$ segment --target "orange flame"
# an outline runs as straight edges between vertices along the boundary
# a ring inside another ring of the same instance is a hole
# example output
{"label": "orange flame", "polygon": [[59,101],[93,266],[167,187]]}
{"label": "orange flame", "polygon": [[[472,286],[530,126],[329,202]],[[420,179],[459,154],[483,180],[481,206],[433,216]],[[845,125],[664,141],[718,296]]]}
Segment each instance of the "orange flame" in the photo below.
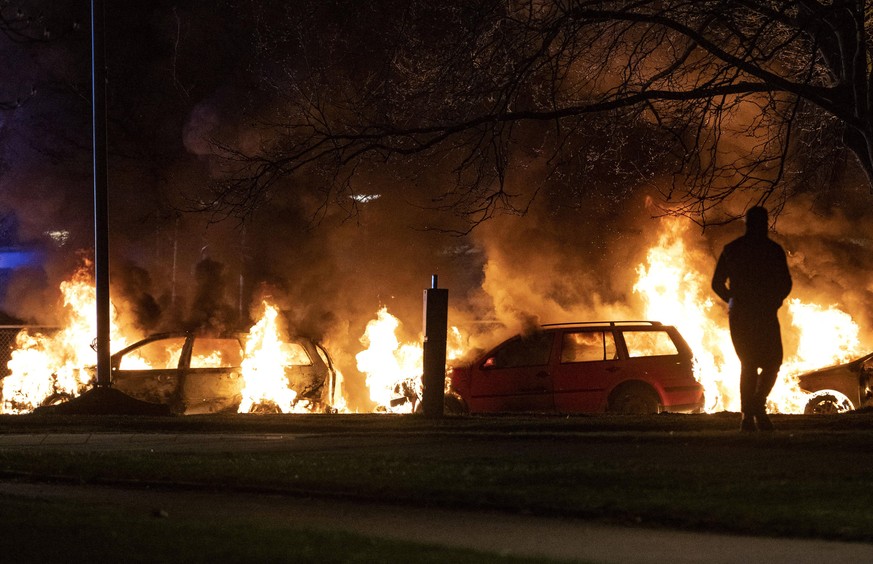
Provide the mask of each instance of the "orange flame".
{"label": "orange flame", "polygon": [[[415,406],[410,402],[404,402],[391,406],[392,399],[396,399],[398,389],[407,388],[420,397],[422,388],[421,380],[423,369],[423,358],[422,339],[415,343],[401,343],[396,334],[401,324],[398,318],[388,312],[386,306],[377,311],[376,318],[368,322],[364,334],[359,341],[367,348],[356,355],[357,367],[366,377],[366,384],[369,390],[371,400],[377,404],[377,409],[392,413],[410,413]],[[446,356],[448,361],[460,357],[464,351],[464,336],[456,326],[448,327]]]}
{"label": "orange flame", "polygon": [[377,318],[368,322],[360,341],[365,349],[356,355],[357,369],[366,376],[366,384],[369,390],[371,400],[378,405],[395,412],[409,412],[412,408],[412,404],[405,404],[393,410],[390,405],[395,385],[405,380],[418,381],[419,387],[422,367],[423,355],[421,347],[417,344],[407,343],[401,344],[396,334],[401,322],[387,311],[387,307],[382,307],[377,313]]}
{"label": "orange flame", "polygon": [[[710,286],[711,269],[714,265],[711,257],[685,244],[686,229],[677,218],[663,221],[664,227],[656,245],[648,250],[645,263],[637,267],[638,280],[633,289],[645,300],[645,317],[675,325],[691,347],[697,364],[696,377],[705,386],[708,412],[724,410],[736,411],[740,410],[739,389],[740,366],[730,339],[726,307],[715,303]],[[826,309],[814,304],[804,304],[800,299],[790,299],[787,308],[791,330],[797,333],[799,344],[796,351],[787,351],[779,379],[769,398],[769,409],[783,413],[801,413],[809,395],[798,390],[796,375],[804,371],[846,361],[861,354],[857,323],[833,304]],[[783,325],[783,340],[787,328]]]}
{"label": "orange flame", "polygon": [[[16,349],[12,351],[8,367],[11,374],[2,380],[2,413],[23,413],[31,411],[53,396],[73,397],[85,390],[91,382],[92,374],[83,368],[96,364],[96,355],[90,344],[96,333],[96,293],[91,273],[91,262],[87,261],[74,274],[71,279],[60,284],[66,325],[54,333],[21,331],[16,338]],[[121,347],[126,346],[126,340],[119,333],[115,306],[110,303],[110,338],[114,345]]]}
{"label": "orange flame", "polygon": [[303,402],[298,405],[296,392],[290,388],[289,382],[285,374],[285,366],[303,362],[297,355],[306,353],[284,338],[286,331],[279,325],[279,310],[274,306],[265,301],[261,303],[265,311],[259,321],[250,329],[245,347],[245,358],[242,363],[242,372],[245,384],[242,392],[243,398],[238,410],[241,413],[248,413],[256,404],[274,404],[282,413],[303,412],[309,411],[307,402]]}

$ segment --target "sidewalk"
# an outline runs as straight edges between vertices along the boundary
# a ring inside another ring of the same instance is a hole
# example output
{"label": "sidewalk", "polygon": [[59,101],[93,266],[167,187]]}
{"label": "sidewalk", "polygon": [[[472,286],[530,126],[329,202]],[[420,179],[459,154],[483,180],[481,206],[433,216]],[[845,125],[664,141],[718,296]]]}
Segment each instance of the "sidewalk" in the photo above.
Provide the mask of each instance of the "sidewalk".
{"label": "sidewalk", "polygon": [[293,434],[263,433],[242,434],[236,433],[130,433],[100,432],[91,433],[0,434],[0,449],[31,448],[37,447],[41,449],[56,448],[67,450],[97,451],[106,450],[116,451],[123,450],[149,450],[155,452],[191,451],[206,452],[214,451],[221,452],[257,451],[291,443],[302,437],[311,435]]}
{"label": "sidewalk", "polygon": [[116,487],[0,482],[0,503],[4,496],[22,496],[39,499],[61,499],[94,506],[112,506],[152,514],[158,511],[170,518],[181,516],[208,519],[268,519],[295,529],[338,530],[374,537],[473,549],[487,553],[611,564],[661,564],[666,563],[746,564],[753,562],[804,564],[873,562],[873,545],[813,540],[782,539],[597,525],[579,520],[499,513],[402,506],[348,500],[253,494],[147,490]]}
{"label": "sidewalk", "polygon": [[[366,536],[472,549],[492,554],[539,557],[557,560],[629,564],[668,563],[747,564],[751,562],[804,564],[873,562],[873,544],[718,534],[638,527],[608,526],[582,520],[497,512],[429,507],[425,498],[416,506],[402,505],[311,494],[269,494],[258,491],[217,492],[187,489],[133,488],[125,484],[97,485],[16,482],[0,480],[0,506],[4,498],[13,495],[38,499],[53,498],[95,506],[121,507],[151,515],[156,513],[200,519],[267,520],[295,529],[346,531]],[[0,434],[0,449],[7,451],[73,451],[90,452],[140,450],[151,452],[256,452],[260,450],[276,450],[293,454],[308,449],[345,449],[362,441],[360,435],[317,435],[302,433],[147,433],[101,432],[81,433]],[[378,447],[380,443],[397,443],[394,437],[371,436],[365,448]],[[480,442],[469,448],[482,449]]]}

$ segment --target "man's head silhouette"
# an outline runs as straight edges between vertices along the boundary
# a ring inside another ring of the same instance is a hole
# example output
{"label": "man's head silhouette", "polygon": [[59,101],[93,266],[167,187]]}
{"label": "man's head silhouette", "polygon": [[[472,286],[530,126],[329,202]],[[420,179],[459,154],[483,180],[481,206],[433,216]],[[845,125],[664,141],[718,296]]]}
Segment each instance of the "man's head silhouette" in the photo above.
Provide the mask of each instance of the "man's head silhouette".
{"label": "man's head silhouette", "polygon": [[765,207],[759,206],[755,206],[748,209],[745,217],[746,229],[746,234],[756,237],[766,237],[769,228],[768,213]]}

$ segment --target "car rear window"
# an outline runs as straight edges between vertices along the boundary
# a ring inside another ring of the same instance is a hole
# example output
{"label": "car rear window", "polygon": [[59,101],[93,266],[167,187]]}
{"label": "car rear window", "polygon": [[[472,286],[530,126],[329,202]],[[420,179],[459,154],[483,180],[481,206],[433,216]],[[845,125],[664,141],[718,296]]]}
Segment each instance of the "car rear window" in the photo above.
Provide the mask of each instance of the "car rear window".
{"label": "car rear window", "polygon": [[220,368],[237,367],[241,365],[243,354],[240,342],[236,339],[228,338],[205,338],[199,337],[194,340],[190,364],[190,368]]}
{"label": "car rear window", "polygon": [[562,343],[561,362],[565,363],[613,360],[617,358],[617,350],[612,332],[596,331],[583,331],[581,332],[568,332],[563,335]]}
{"label": "car rear window", "polygon": [[678,355],[679,351],[671,337],[666,331],[660,330],[625,330],[622,332],[627,348],[629,357],[665,356]]}

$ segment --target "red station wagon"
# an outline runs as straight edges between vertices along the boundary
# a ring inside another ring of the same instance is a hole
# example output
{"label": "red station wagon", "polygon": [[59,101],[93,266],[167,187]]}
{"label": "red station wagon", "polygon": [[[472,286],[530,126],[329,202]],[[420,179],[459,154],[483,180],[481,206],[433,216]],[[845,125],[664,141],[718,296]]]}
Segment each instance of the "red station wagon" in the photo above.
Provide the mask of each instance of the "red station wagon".
{"label": "red station wagon", "polygon": [[652,321],[613,321],[544,325],[533,334],[513,337],[482,356],[468,366],[450,368],[447,376],[451,382],[446,407],[452,411],[477,413],[500,412],[617,412],[621,413],[700,412],[704,404],[704,388],[694,377],[692,352],[676,328]]}

